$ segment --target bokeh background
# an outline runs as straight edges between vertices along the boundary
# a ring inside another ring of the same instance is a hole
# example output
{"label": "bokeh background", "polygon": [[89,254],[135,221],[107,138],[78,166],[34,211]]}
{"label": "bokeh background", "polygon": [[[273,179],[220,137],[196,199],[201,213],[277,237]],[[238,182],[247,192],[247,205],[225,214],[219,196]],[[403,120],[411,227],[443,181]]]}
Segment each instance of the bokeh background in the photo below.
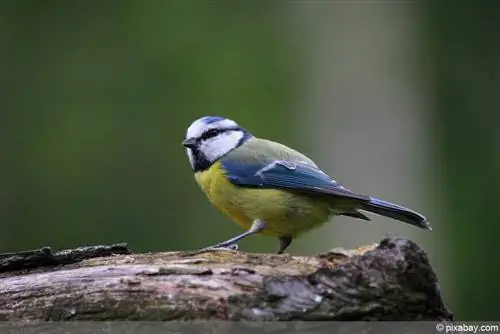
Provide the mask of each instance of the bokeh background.
{"label": "bokeh background", "polygon": [[[452,6],[444,2],[364,1],[259,2],[161,1],[4,1],[0,5],[0,252],[52,246],[55,250],[83,245],[127,242],[137,252],[191,249],[206,246],[240,233],[241,229],[212,208],[196,185],[181,143],[189,123],[202,115],[219,115],[234,119],[256,135],[288,144],[308,154],[326,171],[351,189],[403,204],[428,215],[434,232],[426,232],[374,215],[372,224],[344,217],[295,241],[289,251],[294,254],[312,254],[335,247],[354,247],[382,240],[387,234],[409,237],[425,249],[439,277],[447,306],[462,320],[499,320],[500,298],[498,241],[500,233],[497,202],[500,198],[500,21],[496,2],[455,1]],[[277,245],[274,239],[255,237],[240,242],[242,250],[258,252],[275,252]]]}

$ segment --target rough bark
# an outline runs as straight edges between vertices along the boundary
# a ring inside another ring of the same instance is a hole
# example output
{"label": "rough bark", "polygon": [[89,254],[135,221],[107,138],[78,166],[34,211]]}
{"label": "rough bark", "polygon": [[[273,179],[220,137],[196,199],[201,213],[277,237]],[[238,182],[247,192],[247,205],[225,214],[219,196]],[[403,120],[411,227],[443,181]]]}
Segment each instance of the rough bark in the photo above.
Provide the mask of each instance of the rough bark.
{"label": "rough bark", "polygon": [[53,253],[49,249],[15,254],[0,254],[0,321],[31,320],[190,320],[198,319],[243,320],[424,320],[436,321],[452,320],[452,316],[443,303],[437,279],[423,250],[411,241],[401,238],[387,238],[376,244],[352,250],[335,250],[312,257],[247,253],[238,251],[222,250],[193,254],[182,252],[131,254],[125,245],[99,246]]}

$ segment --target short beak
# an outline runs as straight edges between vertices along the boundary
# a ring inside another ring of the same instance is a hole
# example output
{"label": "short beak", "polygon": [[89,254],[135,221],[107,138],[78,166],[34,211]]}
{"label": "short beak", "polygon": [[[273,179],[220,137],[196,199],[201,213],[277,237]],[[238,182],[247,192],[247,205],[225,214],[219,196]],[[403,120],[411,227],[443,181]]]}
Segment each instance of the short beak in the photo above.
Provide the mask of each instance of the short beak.
{"label": "short beak", "polygon": [[194,138],[187,138],[189,139],[185,139],[182,143],[183,146],[187,148],[191,148],[195,147],[196,143],[196,139]]}

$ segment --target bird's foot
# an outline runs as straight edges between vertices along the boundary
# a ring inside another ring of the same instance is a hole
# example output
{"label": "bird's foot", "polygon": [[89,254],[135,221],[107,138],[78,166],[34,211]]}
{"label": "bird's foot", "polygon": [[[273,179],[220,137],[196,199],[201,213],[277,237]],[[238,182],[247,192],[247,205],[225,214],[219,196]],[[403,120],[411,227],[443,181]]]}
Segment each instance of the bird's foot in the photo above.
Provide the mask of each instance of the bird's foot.
{"label": "bird's foot", "polygon": [[289,247],[292,242],[293,238],[291,237],[280,237],[279,240],[279,248],[277,254],[283,254],[285,250]]}
{"label": "bird's foot", "polygon": [[[197,251],[191,252],[186,254],[190,255],[202,253],[209,251],[218,250],[232,250],[234,251],[238,249],[237,242],[250,235],[254,234],[259,233],[266,228],[266,224],[264,221],[257,219],[252,224],[249,230],[225,241],[219,243],[212,246],[201,249]],[[290,242],[284,241],[287,247]]]}
{"label": "bird's foot", "polygon": [[233,244],[225,245],[220,246],[216,245],[209,247],[204,248],[204,249],[209,250],[228,250],[237,251],[239,248],[238,244],[234,243]]}
{"label": "bird's foot", "polygon": [[191,256],[212,251],[225,250],[233,251],[237,251],[239,247],[238,244],[234,243],[232,244],[225,245],[219,244],[203,248],[196,250],[183,252],[183,255],[187,256]]}

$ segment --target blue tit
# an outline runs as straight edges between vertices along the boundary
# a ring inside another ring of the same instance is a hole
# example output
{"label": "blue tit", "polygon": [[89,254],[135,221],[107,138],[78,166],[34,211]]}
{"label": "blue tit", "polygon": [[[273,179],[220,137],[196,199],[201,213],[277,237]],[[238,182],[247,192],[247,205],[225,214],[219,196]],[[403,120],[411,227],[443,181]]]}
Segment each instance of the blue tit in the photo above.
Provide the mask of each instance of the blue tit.
{"label": "blue tit", "polygon": [[256,137],[233,121],[227,118],[206,116],[195,120],[187,130],[186,138],[182,143],[186,150],[196,181],[213,205],[226,215],[244,228],[246,232],[207,248],[221,248],[234,246],[240,240],[250,235],[259,234],[278,238],[279,242],[278,254],[283,253],[290,245],[293,239],[310,230],[320,226],[329,220],[331,216],[340,215],[366,220],[371,220],[361,210],[392,218],[420,228],[431,230],[429,223],[423,215],[402,206],[351,191],[334,180],[317,166],[310,158],[299,152],[279,143]]}

